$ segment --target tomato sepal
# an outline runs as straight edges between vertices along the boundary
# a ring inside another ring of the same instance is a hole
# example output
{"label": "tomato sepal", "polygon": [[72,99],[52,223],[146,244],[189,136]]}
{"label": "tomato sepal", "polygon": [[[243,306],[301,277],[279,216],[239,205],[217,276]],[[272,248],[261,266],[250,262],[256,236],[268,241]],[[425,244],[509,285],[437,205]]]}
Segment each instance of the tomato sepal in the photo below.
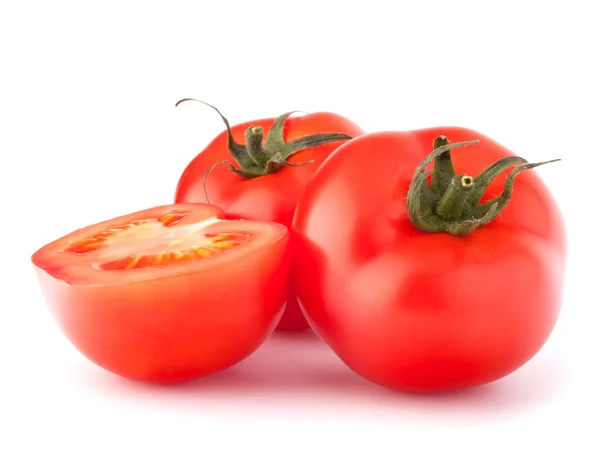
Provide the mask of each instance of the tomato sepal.
{"label": "tomato sepal", "polygon": [[[407,204],[409,216],[415,227],[427,233],[445,232],[457,236],[468,235],[479,227],[489,223],[495,219],[507,205],[512,195],[515,177],[523,171],[561,160],[557,159],[542,162],[530,163],[522,157],[511,156],[503,158],[491,164],[475,177],[464,174],[456,174],[449,150],[478,143],[478,140],[450,143],[445,136],[438,136],[433,143],[433,151],[423,159],[417,167],[408,192]],[[503,192],[493,200],[480,204],[479,202],[491,182],[503,172],[512,166],[516,166],[506,178]],[[426,167],[433,161],[433,171],[425,171]],[[431,185],[427,180],[431,175]]]}
{"label": "tomato sepal", "polygon": [[275,119],[265,139],[262,126],[250,126],[245,130],[246,145],[238,144],[233,137],[229,122],[217,108],[203,101],[191,98],[185,98],[176,102],[176,106],[187,101],[195,101],[207,105],[218,113],[226,126],[228,141],[228,148],[235,162],[239,165],[239,169],[229,161],[230,169],[242,178],[250,179],[267,175],[277,172],[284,166],[299,166],[309,164],[313,161],[295,164],[289,163],[288,159],[296,153],[303,150],[339,141],[352,139],[352,136],[345,133],[335,132],[327,132],[314,134],[298,138],[286,143],[284,139],[284,127],[286,119],[296,111],[291,111],[283,114]]}

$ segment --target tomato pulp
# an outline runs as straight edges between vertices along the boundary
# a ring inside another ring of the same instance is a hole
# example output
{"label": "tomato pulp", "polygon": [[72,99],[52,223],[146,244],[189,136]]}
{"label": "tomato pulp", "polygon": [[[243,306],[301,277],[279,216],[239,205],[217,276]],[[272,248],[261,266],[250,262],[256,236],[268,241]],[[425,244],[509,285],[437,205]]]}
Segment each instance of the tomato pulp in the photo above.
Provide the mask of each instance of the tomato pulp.
{"label": "tomato pulp", "polygon": [[[279,117],[257,120],[236,125],[221,133],[199,154],[190,162],[178,182],[175,198],[176,202],[197,203],[207,202],[207,194],[211,203],[223,208],[228,217],[277,222],[290,228],[298,200],[308,182],[322,162],[345,140],[363,133],[362,129],[348,119],[333,113],[320,112],[297,117],[289,117],[289,113]],[[290,289],[285,311],[277,328],[281,330],[304,330],[308,325],[298,306],[295,291]],[[213,167],[218,163],[231,160],[232,156],[237,159],[236,165]]]}
{"label": "tomato pulp", "polygon": [[176,204],[157,207],[123,216],[80,229],[43,247],[32,256],[42,290],[51,311],[63,332],[78,350],[97,365],[124,377],[151,382],[178,382],[197,378],[232,366],[253,352],[275,327],[283,311],[289,285],[288,231],[284,226],[274,223],[224,219],[221,209],[207,204]]}
{"label": "tomato pulp", "polygon": [[[563,220],[551,195],[534,170],[506,176],[510,165],[518,165],[519,171],[533,167],[501,145],[479,133],[461,128],[439,128],[405,132],[386,132],[364,135],[342,145],[319,169],[300,200],[293,225],[293,240],[296,244],[293,276],[300,303],[312,327],[355,372],[383,386],[410,391],[439,391],[479,385],[503,377],[523,365],[542,347],[556,323],[561,302],[566,250]],[[459,148],[439,154],[434,161],[447,173],[414,174],[439,138],[455,142],[476,140],[480,142]],[[469,191],[468,206],[456,203]],[[482,181],[489,185],[481,195]],[[426,186],[413,187],[419,181]]]}

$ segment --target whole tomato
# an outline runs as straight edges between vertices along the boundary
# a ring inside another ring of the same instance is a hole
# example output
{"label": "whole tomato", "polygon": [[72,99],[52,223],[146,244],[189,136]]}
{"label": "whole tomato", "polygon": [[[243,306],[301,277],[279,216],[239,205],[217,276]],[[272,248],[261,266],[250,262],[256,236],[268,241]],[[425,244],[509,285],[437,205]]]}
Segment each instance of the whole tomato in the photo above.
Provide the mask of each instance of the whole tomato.
{"label": "whole tomato", "polygon": [[344,144],[320,168],[300,199],[293,225],[295,249],[294,279],[299,300],[311,326],[353,371],[383,386],[410,391],[439,391],[479,385],[501,378],[523,365],[542,347],[555,325],[561,303],[566,250],[563,220],[552,196],[534,171],[521,172],[544,163],[529,164],[496,142],[475,131],[459,128],[435,128],[408,132],[386,132],[364,135]]}
{"label": "whole tomato", "polygon": [[[208,105],[219,113],[227,128],[190,162],[181,176],[177,186],[175,198],[175,203],[198,203],[209,202],[222,208],[228,217],[277,222],[290,228],[297,203],[306,185],[323,161],[344,141],[363,133],[362,129],[348,119],[334,113],[322,112],[291,118],[291,112],[278,117],[251,121],[230,127],[229,122],[215,107]],[[285,311],[277,327],[278,330],[299,330],[309,327],[299,308],[294,290],[290,289]]]}

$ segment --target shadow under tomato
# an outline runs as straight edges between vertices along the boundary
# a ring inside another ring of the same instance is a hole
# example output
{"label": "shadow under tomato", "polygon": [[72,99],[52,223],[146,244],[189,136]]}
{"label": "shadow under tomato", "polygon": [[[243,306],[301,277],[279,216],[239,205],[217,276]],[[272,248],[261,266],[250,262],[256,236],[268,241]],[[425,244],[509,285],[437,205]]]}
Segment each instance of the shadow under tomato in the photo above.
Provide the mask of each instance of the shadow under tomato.
{"label": "shadow under tomato", "polygon": [[99,392],[125,401],[154,400],[166,405],[191,410],[216,406],[219,410],[230,409],[236,412],[263,412],[267,408],[281,408],[282,412],[301,413],[355,413],[366,418],[388,414],[401,419],[429,419],[436,417],[446,420],[450,417],[464,421],[478,421],[483,418],[510,418],[517,412],[525,412],[555,399],[564,389],[568,379],[558,357],[543,350],[525,366],[508,377],[487,385],[449,393],[425,394],[410,394],[390,390],[366,381],[346,367],[328,347],[310,330],[299,333],[274,333],[262,347],[244,361],[229,369],[188,383],[167,386],[139,383],[120,378],[91,365],[86,370],[86,384]]}

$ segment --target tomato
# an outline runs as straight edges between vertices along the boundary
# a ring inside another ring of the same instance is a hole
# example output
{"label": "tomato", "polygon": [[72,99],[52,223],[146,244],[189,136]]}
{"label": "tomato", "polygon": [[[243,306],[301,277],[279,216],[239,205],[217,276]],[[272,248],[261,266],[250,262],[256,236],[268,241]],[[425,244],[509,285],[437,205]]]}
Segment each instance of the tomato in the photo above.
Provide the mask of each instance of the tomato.
{"label": "tomato", "polygon": [[[324,339],[350,368],[367,379],[390,388],[419,392],[443,391],[484,384],[507,375],[527,362],[546,342],[560,311],[566,250],[562,216],[549,191],[534,171],[520,172],[543,163],[528,164],[501,145],[478,132],[460,128],[435,128],[406,132],[384,132],[364,135],[344,144],[319,169],[300,200],[293,225],[292,241],[295,245],[293,278],[302,308],[315,332]],[[451,151],[461,141],[479,140]]]}
{"label": "tomato", "polygon": [[[228,129],[218,135],[207,147],[190,162],[178,182],[175,198],[176,202],[196,203],[209,202],[223,208],[228,217],[277,222],[290,228],[297,202],[307,183],[324,160],[345,140],[364,133],[359,127],[348,119],[332,113],[320,112],[297,117],[289,117],[290,112],[279,117],[257,120],[236,125],[230,128],[227,120],[222,117]],[[295,292],[291,288],[284,314],[278,326],[280,330],[304,330],[308,325],[298,306]],[[214,166],[223,162],[230,166]],[[234,159],[235,163],[227,161]]]}
{"label": "tomato", "polygon": [[120,376],[143,381],[164,383],[190,380],[224,369],[237,363],[257,349],[275,327],[283,311],[289,283],[288,229],[275,223],[222,219],[222,210],[210,205],[177,204],[148,209],[85,227],[48,244],[33,254],[32,258],[44,296],[55,319],[67,337],[80,352],[96,364]]}

